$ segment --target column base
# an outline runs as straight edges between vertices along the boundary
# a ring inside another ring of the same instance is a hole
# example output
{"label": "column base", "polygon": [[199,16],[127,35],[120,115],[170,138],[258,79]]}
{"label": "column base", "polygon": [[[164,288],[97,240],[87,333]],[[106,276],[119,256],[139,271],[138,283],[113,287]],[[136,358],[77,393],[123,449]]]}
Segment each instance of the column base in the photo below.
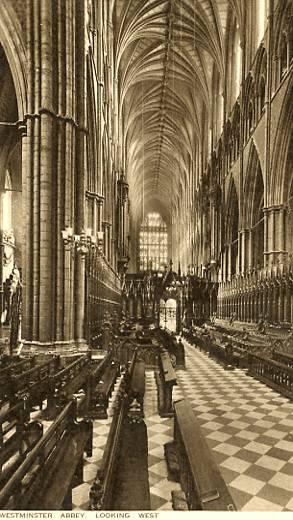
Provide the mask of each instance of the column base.
{"label": "column base", "polygon": [[90,351],[89,347],[84,339],[79,340],[61,341],[52,342],[48,342],[30,341],[22,340],[19,346],[15,349],[15,353],[18,353],[22,355],[36,355],[40,354],[51,355],[60,355],[63,357],[81,354]]}

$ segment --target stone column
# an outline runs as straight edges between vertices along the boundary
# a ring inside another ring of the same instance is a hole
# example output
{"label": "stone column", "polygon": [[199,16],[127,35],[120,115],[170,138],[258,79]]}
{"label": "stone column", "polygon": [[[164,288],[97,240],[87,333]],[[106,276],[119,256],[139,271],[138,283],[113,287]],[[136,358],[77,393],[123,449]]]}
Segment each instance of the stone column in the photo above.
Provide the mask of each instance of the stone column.
{"label": "stone column", "polygon": [[76,273],[75,272],[76,280],[76,286],[75,309],[75,338],[78,344],[85,344],[85,262],[86,254],[82,252],[77,252]]}
{"label": "stone column", "polygon": [[264,319],[267,314],[268,306],[268,289],[266,283],[266,281],[263,288],[262,300],[263,302],[262,306],[263,312],[263,317]]}
{"label": "stone column", "polygon": [[[85,192],[86,188],[85,155],[86,144],[85,139],[86,96],[85,47],[85,27],[84,23],[79,23],[85,19],[85,2],[73,1],[72,6],[72,18],[73,22],[72,27],[72,64],[73,72],[72,76],[73,86],[73,103],[72,110],[76,120],[76,124],[74,130],[75,146],[76,152],[73,157],[74,163],[74,170],[76,174],[74,178],[74,190],[76,203],[75,212],[75,227],[79,235],[85,229]],[[80,344],[85,344],[86,311],[85,278],[85,255],[91,253],[83,251],[79,251],[76,256],[75,281],[75,291],[74,295],[75,307],[75,329],[74,333],[76,342]]]}
{"label": "stone column", "polygon": [[73,317],[72,312],[73,290],[73,253],[71,245],[65,245],[64,250],[64,292],[63,325],[63,332],[62,337],[63,341],[68,342],[71,340],[73,331]]}
{"label": "stone column", "polygon": [[291,292],[289,283],[288,282],[285,284],[285,288],[284,293],[285,293],[284,298],[284,320],[286,323],[290,322],[291,318],[291,308],[290,310],[291,302]]}
{"label": "stone column", "polygon": [[274,283],[272,290],[272,298],[271,317],[273,322],[276,323],[278,320],[278,288],[276,284]]}
{"label": "stone column", "polygon": [[279,285],[278,305],[278,323],[283,323],[284,319],[284,288],[282,284]]}
{"label": "stone column", "polygon": [[265,253],[269,264],[274,264],[277,260],[283,263],[284,257],[287,253],[285,249],[285,243],[286,245],[285,236],[285,219],[287,208],[283,206],[273,206],[266,209],[266,218],[267,222],[266,231],[266,249]]}
{"label": "stone column", "polygon": [[230,280],[231,280],[231,255],[232,253],[231,248],[232,250],[231,244],[230,244],[227,249],[227,252],[226,252],[228,260],[228,266],[227,271],[228,269],[227,275],[227,279]]}
{"label": "stone column", "polygon": [[259,288],[258,295],[258,318],[259,320],[260,316],[263,316],[263,293],[262,288]]}
{"label": "stone column", "polygon": [[[74,271],[77,276],[81,271],[78,266],[74,267],[75,261],[70,245],[64,247],[61,237],[61,231],[67,226],[73,227],[75,233],[81,232],[76,226],[75,217],[81,227],[83,223],[83,207],[81,203],[84,197],[83,175],[84,137],[76,136],[76,128],[84,132],[81,128],[80,107],[75,105],[75,99],[81,106],[84,100],[81,93],[81,84],[85,81],[83,70],[79,62],[78,75],[80,85],[76,85],[77,66],[76,55],[80,52],[84,59],[84,51],[79,46],[84,44],[84,39],[80,38],[75,39],[77,30],[84,31],[84,15],[79,12],[77,25],[75,7],[79,4],[79,11],[84,10],[83,3],[72,0],[54,0],[54,13],[51,1],[27,0],[27,21],[28,79],[29,91],[28,95],[27,134],[23,148],[23,154],[27,157],[23,162],[24,195],[26,222],[26,241],[24,255],[24,286],[23,332],[25,341],[36,346],[47,348],[71,343],[75,338],[73,322],[79,331],[73,312],[74,290]],[[76,149],[78,154],[77,161],[75,157]],[[78,168],[78,176],[74,175]],[[80,295],[78,290],[74,296]],[[79,117],[78,123],[76,117],[77,113]]]}

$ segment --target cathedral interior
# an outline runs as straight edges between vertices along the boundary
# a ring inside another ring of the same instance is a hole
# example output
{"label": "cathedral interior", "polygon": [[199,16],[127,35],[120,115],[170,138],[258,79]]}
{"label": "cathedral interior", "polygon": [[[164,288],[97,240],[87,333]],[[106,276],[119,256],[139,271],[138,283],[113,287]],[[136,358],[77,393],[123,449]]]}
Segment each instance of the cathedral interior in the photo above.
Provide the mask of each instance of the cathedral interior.
{"label": "cathedral interior", "polygon": [[0,510],[143,511],[293,511],[293,29],[293,0],[0,0]]}

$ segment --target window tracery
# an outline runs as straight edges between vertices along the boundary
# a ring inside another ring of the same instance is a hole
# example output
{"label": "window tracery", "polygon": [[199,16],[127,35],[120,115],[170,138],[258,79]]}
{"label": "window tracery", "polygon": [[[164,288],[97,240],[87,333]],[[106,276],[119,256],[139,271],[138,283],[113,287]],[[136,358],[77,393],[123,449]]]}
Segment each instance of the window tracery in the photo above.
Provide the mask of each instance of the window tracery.
{"label": "window tracery", "polygon": [[147,215],[143,221],[141,226],[140,233],[139,256],[139,263],[140,271],[144,271],[149,269],[154,270],[163,271],[167,262],[168,244],[168,239],[167,226],[159,213],[152,212]]}

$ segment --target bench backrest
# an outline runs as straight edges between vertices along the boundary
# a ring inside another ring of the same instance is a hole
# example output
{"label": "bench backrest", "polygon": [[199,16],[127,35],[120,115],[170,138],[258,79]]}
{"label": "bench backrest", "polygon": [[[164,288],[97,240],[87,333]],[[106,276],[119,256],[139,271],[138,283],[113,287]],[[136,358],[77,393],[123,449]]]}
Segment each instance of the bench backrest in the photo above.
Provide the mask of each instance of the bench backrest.
{"label": "bench backrest", "polygon": [[90,363],[90,357],[82,355],[75,360],[67,366],[61,370],[56,373],[52,374],[52,378],[51,380],[55,386],[56,390],[62,389],[66,384],[70,382]]}
{"label": "bench backrest", "polygon": [[23,359],[17,358],[16,362],[11,362],[7,367],[0,369],[0,394],[2,397],[11,393],[14,392],[14,388],[11,382],[11,377],[18,375],[30,369],[35,365],[36,360],[35,356],[31,358]]}
{"label": "bench backrest", "polygon": [[145,362],[142,360],[136,360],[132,374],[130,382],[130,389],[129,391],[132,396],[139,396],[143,397],[145,392]]}
{"label": "bench backrest", "polygon": [[5,368],[0,369],[0,377],[1,379],[7,376],[9,376],[13,374],[16,375],[22,372],[30,369],[34,365],[36,361],[36,357],[30,357],[32,358],[22,359],[21,361],[19,357],[15,362],[11,361],[8,366],[4,367]]}
{"label": "bench backrest", "polygon": [[274,350],[273,349],[272,355],[273,353],[273,360],[287,365],[292,368],[293,366],[293,355],[287,353]]}
{"label": "bench backrest", "polygon": [[27,410],[25,400],[21,400],[14,405],[5,410],[1,410],[0,417],[0,488],[11,477],[22,462],[30,450],[34,447],[41,437],[43,433],[43,425],[37,421],[30,421],[30,416],[28,408]]}
{"label": "bench backrest", "polygon": [[180,470],[182,482],[181,483],[187,499],[189,509],[192,510],[198,509],[203,510],[235,510],[235,505],[206,441],[203,435],[199,424],[189,402],[184,399],[174,403],[174,440],[179,460]]}
{"label": "bench backrest", "polygon": [[103,455],[102,461],[95,480],[90,491],[91,509],[96,509],[109,510],[111,506],[113,494],[113,490],[116,474],[116,470],[118,462],[118,458],[121,441],[122,428],[127,409],[127,400],[121,395],[120,406],[115,408],[105,449]]}
{"label": "bench backrest", "polygon": [[10,457],[14,442],[15,437],[20,437],[19,433],[25,422],[26,418],[26,414],[24,406],[24,401],[19,401],[18,403],[4,411],[1,410],[0,417],[0,469],[5,464]]}
{"label": "bench backrest", "polygon": [[176,382],[176,373],[172,365],[170,357],[167,351],[163,350],[160,354],[160,369],[165,382],[167,383],[171,383],[175,384]]}
{"label": "bench backrest", "polygon": [[133,377],[136,371],[135,367],[141,367],[137,369],[136,378],[139,378],[139,373],[144,365],[144,361],[137,361],[137,351],[135,350],[132,355],[132,359],[123,378],[124,380],[120,386],[124,389],[126,393],[122,392],[118,396],[118,406],[115,408],[106,445],[100,467],[97,472],[97,476],[92,486],[90,493],[91,509],[97,509],[110,510],[113,496],[113,488],[115,480],[119,451],[121,443],[122,426],[127,413],[129,403],[126,394],[130,394]]}
{"label": "bench backrest", "polygon": [[[54,422],[48,429],[43,437],[39,441],[16,471],[12,478],[7,483],[0,492],[0,509],[20,509],[24,508],[26,502],[34,492],[34,485],[40,472],[44,471],[44,466],[57,446],[70,424],[74,422],[77,413],[76,402],[72,401],[65,406],[63,410]],[[30,488],[29,493],[27,488],[28,474],[31,474],[30,483]]]}
{"label": "bench backrest", "polygon": [[110,350],[105,356],[97,365],[92,371],[91,373],[91,377],[94,387],[96,384],[100,379],[104,371],[111,362],[112,357],[112,353]]}
{"label": "bench backrest", "polygon": [[11,379],[14,393],[24,390],[29,389],[29,387],[35,383],[40,383],[44,380],[48,380],[51,375],[55,373],[59,365],[60,361],[59,356],[55,356],[48,361],[34,367],[28,370],[21,374],[11,376]]}

